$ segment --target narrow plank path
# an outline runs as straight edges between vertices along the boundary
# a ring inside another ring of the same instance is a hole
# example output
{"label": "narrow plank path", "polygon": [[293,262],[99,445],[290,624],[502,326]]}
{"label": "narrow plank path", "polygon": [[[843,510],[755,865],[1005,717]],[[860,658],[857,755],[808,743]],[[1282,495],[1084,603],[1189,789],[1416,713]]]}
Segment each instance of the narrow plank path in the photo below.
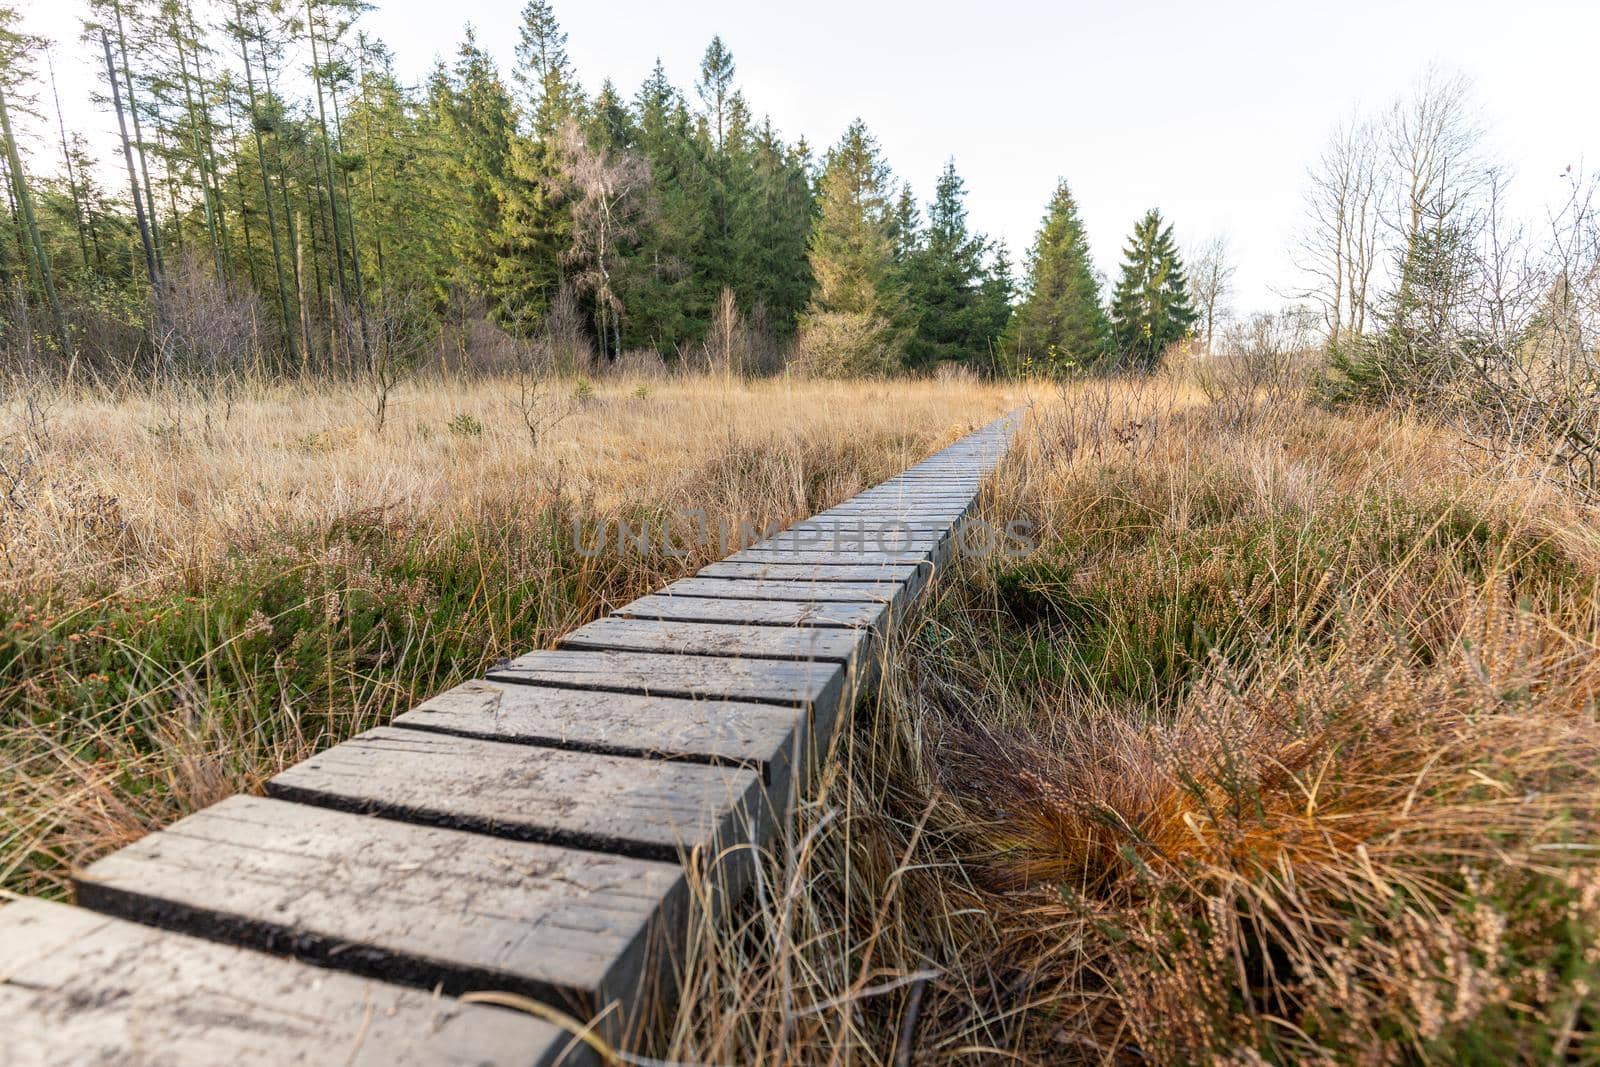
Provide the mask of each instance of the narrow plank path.
{"label": "narrow plank path", "polygon": [[592,1050],[560,1028],[525,1013],[455,999],[474,990],[520,994],[587,1022],[609,1043],[632,1044],[667,1006],[691,897],[689,867],[707,877],[719,907],[735,898],[860,695],[875,682],[879,649],[893,621],[951,557],[957,528],[1007,445],[1016,416],[1006,416],[875,487],[568,634],[552,649],[525,653],[271,779],[265,797],[233,796],[76,872],[77,908],[28,900],[0,906],[0,1015],[6,1019],[5,1063],[264,1064],[293,1063],[535,1065],[592,1063]]}

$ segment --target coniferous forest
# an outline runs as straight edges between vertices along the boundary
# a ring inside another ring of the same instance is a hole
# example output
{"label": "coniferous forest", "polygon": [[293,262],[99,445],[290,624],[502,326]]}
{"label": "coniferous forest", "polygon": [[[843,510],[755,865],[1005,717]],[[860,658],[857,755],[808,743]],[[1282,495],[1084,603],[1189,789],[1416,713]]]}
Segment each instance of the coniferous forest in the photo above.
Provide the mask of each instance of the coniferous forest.
{"label": "coniferous forest", "polygon": [[[363,30],[357,0],[91,0],[80,40],[47,42],[21,33],[17,11],[0,8],[0,83],[7,204],[0,244],[0,347],[14,368],[105,378],[252,372],[271,376],[393,374],[432,362],[459,370],[503,370],[533,361],[562,373],[666,367],[842,376],[918,372],[955,364],[986,374],[1151,363],[1192,325],[1182,265],[1166,224],[1139,223],[1115,297],[1106,308],[1070,192],[1061,184],[1017,278],[1008,249],[969,227],[965,185],[953,162],[929,180],[927,200],[893,170],[867,124],[858,118],[829,146],[788,138],[741,90],[734,53],[713,36],[690,86],[676,86],[659,63],[642,85],[584,87],[551,4],[530,0],[519,16],[514,68],[501,71],[471,29],[420,85],[406,84],[384,44]],[[97,105],[116,119],[117,156],[105,160],[62,118],[54,55],[84,49],[100,70]]]}

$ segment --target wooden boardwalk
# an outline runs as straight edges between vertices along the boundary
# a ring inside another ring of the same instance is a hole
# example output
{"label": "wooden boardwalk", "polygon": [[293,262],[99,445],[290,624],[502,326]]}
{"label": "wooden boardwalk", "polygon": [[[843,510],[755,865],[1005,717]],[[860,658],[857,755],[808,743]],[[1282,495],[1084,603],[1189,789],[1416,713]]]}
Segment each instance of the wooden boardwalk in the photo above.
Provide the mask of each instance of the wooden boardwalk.
{"label": "wooden boardwalk", "polygon": [[952,553],[953,534],[1009,440],[1011,421],[1003,418],[880,485],[568,634],[554,650],[529,652],[276,776],[262,797],[234,796],[104,858],[75,876],[79,908],[27,899],[0,907],[0,1058],[7,1064],[571,1064],[591,1061],[590,1051],[556,1026],[523,1012],[455,999],[466,992],[492,990],[533,998],[583,1021],[599,1015],[602,1038],[625,1043],[669,1002],[673,961],[691,908],[685,863],[705,872],[724,900],[746,888],[756,849],[768,843],[859,694],[874,682],[885,630]]}

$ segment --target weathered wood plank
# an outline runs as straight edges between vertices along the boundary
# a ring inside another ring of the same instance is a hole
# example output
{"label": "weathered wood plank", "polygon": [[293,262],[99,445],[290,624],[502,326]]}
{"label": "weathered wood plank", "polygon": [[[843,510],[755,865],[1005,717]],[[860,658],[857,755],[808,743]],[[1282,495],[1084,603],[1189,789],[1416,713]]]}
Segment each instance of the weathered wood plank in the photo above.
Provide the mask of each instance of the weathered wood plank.
{"label": "weathered wood plank", "polygon": [[901,503],[868,501],[859,503],[849,501],[817,514],[816,518],[839,516],[865,516],[874,515],[888,517],[903,516],[909,518],[922,518],[932,521],[959,518],[970,510],[970,504],[944,504],[909,501]]}
{"label": "weathered wood plank", "polygon": [[705,656],[728,656],[807,661],[816,660],[852,665],[870,640],[870,634],[860,630],[832,628],[753,626],[734,624],[622,618],[613,616],[598,619],[567,634],[557,642],[559,648],[669,653]]}
{"label": "weathered wood plank", "polygon": [[895,517],[855,516],[818,516],[791,525],[785,532],[826,532],[846,536],[857,530],[906,530],[914,534],[932,534],[943,535],[953,524],[943,520],[911,519],[900,520]]}
{"label": "weathered wood plank", "polygon": [[923,531],[845,522],[832,529],[793,529],[747,546],[752,549],[833,551],[838,549],[889,552],[904,549],[933,550],[948,536],[940,530]]}
{"label": "weathered wood plank", "polygon": [[845,671],[841,664],[819,661],[812,662],[623,652],[567,651],[538,651],[516,657],[489,670],[488,678],[494,681],[680,697],[754,701],[784,705],[825,707],[830,715],[844,689]]}
{"label": "weathered wood plank", "polygon": [[794,728],[795,708],[780,705],[710,699],[689,699],[470,680],[440,694],[392,720],[394,726],[508,742],[613,754],[751,767],[769,777],[767,765],[788,740]]}
{"label": "weathered wood plank", "polygon": [[909,582],[917,579],[922,568],[914,565],[894,564],[797,564],[720,562],[711,564],[697,572],[697,576],[768,580],[777,579],[808,582],[843,581],[884,581]]}
{"label": "weathered wood plank", "polygon": [[71,1064],[117,1064],[126,1067],[277,1067],[281,1065],[334,1063],[364,1067],[498,1067],[573,1064],[579,1058],[562,1056],[570,1038],[557,1028],[530,1015],[436,997],[431,992],[395,986],[38,900],[22,900],[0,907],[0,1017],[5,1020],[0,1059],[12,1067],[54,1067]]}
{"label": "weathered wood plank", "polygon": [[868,493],[923,493],[940,496],[974,495],[979,491],[982,480],[976,476],[970,479],[957,480],[945,477],[926,477],[901,480],[892,480],[881,485]]}
{"label": "weathered wood plank", "polygon": [[395,718],[396,727],[522,744],[750,768],[760,775],[777,810],[784,810],[789,793],[791,772],[803,753],[803,710],[795,707],[721,700],[674,698],[478,681],[464,683]]}
{"label": "weathered wood plank", "polygon": [[923,522],[934,524],[935,528],[947,528],[966,517],[967,512],[954,510],[946,511],[918,508],[891,509],[887,508],[866,508],[862,509],[841,509],[820,513],[812,521],[863,521],[883,523],[906,522]]}
{"label": "weathered wood plank", "polygon": [[221,802],[94,863],[75,878],[79,902],[96,911],[216,940],[281,952],[332,968],[455,995],[474,990],[506,990],[549,1002],[586,1019],[612,1003],[617,1009],[606,1032],[621,1035],[637,1021],[638,1006],[662,973],[661,941],[681,926],[686,887],[680,866],[430,827],[242,795]]}
{"label": "weathered wood plank", "polygon": [[661,594],[674,597],[729,598],[744,600],[768,600],[801,603],[875,603],[897,605],[906,597],[906,586],[898,582],[802,582],[778,579],[774,580],[710,578],[686,578],[669,584],[661,590]]}
{"label": "weathered wood plank", "polygon": [[747,563],[777,563],[806,564],[823,563],[868,565],[899,564],[921,565],[931,558],[931,549],[918,549],[908,548],[891,551],[882,551],[860,548],[811,549],[780,545],[774,547],[746,549],[728,556],[724,562]]}
{"label": "weathered wood plank", "polygon": [[971,498],[977,490],[970,489],[937,489],[914,485],[882,485],[847,498],[848,502],[880,501],[905,502],[959,503]]}
{"label": "weathered wood plank", "polygon": [[286,770],[266,783],[269,797],[510,838],[669,862],[696,850],[707,856],[763,838],[770,815],[762,801],[760,775],[753,769],[630,757],[522,745],[384,726],[368,731]]}
{"label": "weathered wood plank", "polygon": [[644,596],[617,609],[616,615],[632,618],[782,627],[800,626],[815,627],[855,627],[881,630],[890,615],[886,604],[872,601],[844,602],[786,601],[685,596],[673,594]]}

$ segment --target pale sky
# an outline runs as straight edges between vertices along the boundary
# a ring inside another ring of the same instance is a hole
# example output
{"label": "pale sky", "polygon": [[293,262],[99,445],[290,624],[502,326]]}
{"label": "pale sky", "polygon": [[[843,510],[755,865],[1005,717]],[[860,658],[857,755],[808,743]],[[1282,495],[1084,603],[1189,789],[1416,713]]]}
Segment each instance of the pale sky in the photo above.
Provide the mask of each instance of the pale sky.
{"label": "pale sky", "polygon": [[[1563,169],[1600,166],[1600,86],[1596,79],[1600,0],[1188,0],[894,4],[825,0],[779,5],[739,0],[554,0],[578,73],[591,94],[609,75],[630,98],[659,55],[674,83],[691,96],[700,56],[715,33],[735,54],[738,82],[758,115],[767,113],[788,139],[804,135],[819,154],[859,114],[879,139],[895,172],[925,200],[945,159],[952,156],[966,183],[973,227],[1007,241],[1019,265],[1058,176],[1067,177],[1080,203],[1099,270],[1114,276],[1126,234],[1147,207],[1160,207],[1185,246],[1218,232],[1228,235],[1238,267],[1239,310],[1274,310],[1297,285],[1289,245],[1300,220],[1304,174],[1334,122],[1358,107],[1379,107],[1408,86],[1431,60],[1474,79],[1493,153],[1513,169],[1512,204],[1533,222],[1561,195]],[[509,74],[521,0],[379,0],[361,24],[391,45],[403,75],[420,81],[437,55],[449,55],[468,21]],[[113,119],[92,109],[85,47],[77,43],[79,0],[20,0],[28,28],[55,39],[67,119],[106,145]]]}

